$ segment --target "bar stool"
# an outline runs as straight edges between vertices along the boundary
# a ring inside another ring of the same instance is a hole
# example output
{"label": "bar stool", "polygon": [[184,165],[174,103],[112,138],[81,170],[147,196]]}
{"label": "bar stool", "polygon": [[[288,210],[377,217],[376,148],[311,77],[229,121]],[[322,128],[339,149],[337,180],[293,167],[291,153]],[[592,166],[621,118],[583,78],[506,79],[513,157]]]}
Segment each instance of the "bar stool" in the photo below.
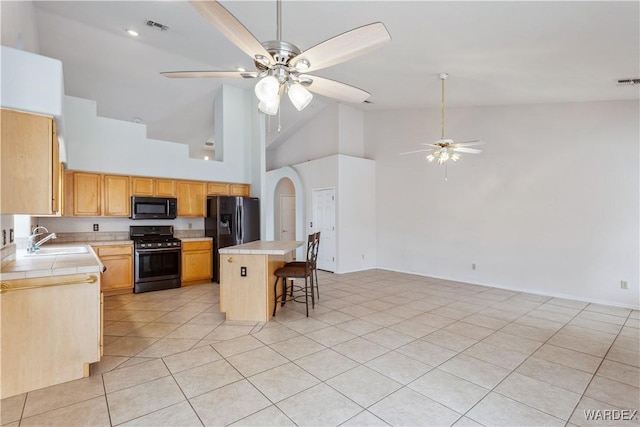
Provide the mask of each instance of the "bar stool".
{"label": "bar stool", "polygon": [[[316,293],[319,301],[319,295],[317,269],[317,261],[319,248],[320,236],[321,232],[316,232],[316,233],[309,235],[309,240],[313,236],[313,245],[312,263],[311,267],[313,271],[313,275],[316,277],[311,277],[312,297],[312,307],[315,303],[313,296],[313,288],[315,284]],[[293,261],[286,264],[285,266],[304,265],[306,261]]]}
{"label": "bar stool", "polygon": [[[311,233],[308,237],[306,256],[306,261],[289,263],[277,269],[274,273],[276,277],[274,284],[274,298],[275,296],[273,316],[275,316],[278,301],[283,305],[288,301],[302,302],[298,300],[304,296],[306,308],[306,316],[309,316],[308,304],[309,290],[309,280],[311,284],[312,309],[315,306],[313,290],[313,268],[312,270],[315,241],[315,235]],[[293,279],[302,279],[303,277],[305,282],[304,287],[300,286],[295,286],[295,292],[303,292],[303,295],[294,295],[294,290]],[[278,280],[282,280],[282,294],[278,296],[277,289]],[[287,280],[292,280],[289,298],[287,298]]]}

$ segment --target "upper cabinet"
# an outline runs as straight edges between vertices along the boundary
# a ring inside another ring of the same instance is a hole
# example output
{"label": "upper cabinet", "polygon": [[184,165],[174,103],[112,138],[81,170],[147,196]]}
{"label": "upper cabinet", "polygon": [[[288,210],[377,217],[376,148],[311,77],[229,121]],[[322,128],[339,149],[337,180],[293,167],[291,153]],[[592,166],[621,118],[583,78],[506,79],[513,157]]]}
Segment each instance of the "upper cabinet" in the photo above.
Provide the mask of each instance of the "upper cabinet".
{"label": "upper cabinet", "polygon": [[141,177],[121,175],[115,175],[76,171],[64,171],[64,179],[63,184],[59,184],[64,195],[63,202],[65,216],[106,216],[131,217],[131,196],[166,197],[176,197],[178,201],[178,217],[204,217],[206,213],[206,195],[216,195],[249,196],[251,187],[247,184],[235,184],[215,182],[189,181],[164,178]]}
{"label": "upper cabinet", "polygon": [[55,122],[51,117],[5,109],[1,110],[0,156],[1,160],[1,186],[0,213],[6,214],[53,215],[60,214],[61,178],[62,171],[60,166],[58,141],[56,133]]}
{"label": "upper cabinet", "polygon": [[159,178],[139,177],[131,177],[131,195],[140,196],[172,197],[176,197],[176,180]]}
{"label": "upper cabinet", "polygon": [[128,176],[112,175],[106,175],[84,172],[67,172],[66,177],[68,193],[72,193],[72,210],[67,207],[65,210],[65,214],[72,211],[74,216],[109,216],[130,217],[130,184]]}
{"label": "upper cabinet", "polygon": [[237,196],[250,196],[250,186],[247,184],[234,184],[215,182],[207,183],[207,195]]}
{"label": "upper cabinet", "polygon": [[128,176],[111,175],[103,175],[104,204],[103,213],[106,216],[118,216],[129,217],[131,208],[130,179]]}
{"label": "upper cabinet", "polygon": [[205,188],[205,182],[178,181],[177,186],[178,217],[205,217],[205,205],[206,201]]}

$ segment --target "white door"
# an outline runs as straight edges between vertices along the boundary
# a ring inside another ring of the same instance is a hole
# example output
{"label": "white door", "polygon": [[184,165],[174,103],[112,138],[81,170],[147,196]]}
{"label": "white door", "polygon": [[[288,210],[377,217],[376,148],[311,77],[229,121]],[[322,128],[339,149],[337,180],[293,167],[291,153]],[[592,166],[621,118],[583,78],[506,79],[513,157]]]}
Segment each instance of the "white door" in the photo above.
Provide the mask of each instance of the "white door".
{"label": "white door", "polygon": [[313,189],[313,230],[321,232],[317,264],[318,269],[334,272],[336,264],[335,256],[336,252],[335,213],[335,188],[330,188],[326,189]]}
{"label": "white door", "polygon": [[286,240],[291,241],[295,240],[296,223],[295,220],[296,216],[295,205],[295,196],[291,195],[281,195],[280,202],[280,240]]}

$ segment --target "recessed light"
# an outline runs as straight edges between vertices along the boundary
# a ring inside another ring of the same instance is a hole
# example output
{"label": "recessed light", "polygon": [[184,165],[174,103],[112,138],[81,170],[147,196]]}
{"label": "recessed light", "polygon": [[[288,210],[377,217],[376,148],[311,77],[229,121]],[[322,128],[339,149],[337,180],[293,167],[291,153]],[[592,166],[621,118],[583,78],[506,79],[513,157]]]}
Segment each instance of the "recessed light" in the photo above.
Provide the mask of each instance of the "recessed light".
{"label": "recessed light", "polygon": [[139,36],[139,33],[137,31],[129,29],[125,29],[126,32],[131,36],[135,37]]}

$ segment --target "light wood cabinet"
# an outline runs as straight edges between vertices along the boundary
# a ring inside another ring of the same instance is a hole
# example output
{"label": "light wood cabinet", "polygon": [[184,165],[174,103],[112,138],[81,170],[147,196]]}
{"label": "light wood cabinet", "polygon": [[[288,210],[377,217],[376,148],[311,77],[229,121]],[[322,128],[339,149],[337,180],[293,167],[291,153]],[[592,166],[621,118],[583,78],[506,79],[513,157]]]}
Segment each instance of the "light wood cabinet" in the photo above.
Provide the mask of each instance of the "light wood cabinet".
{"label": "light wood cabinet", "polygon": [[176,181],[169,179],[155,179],[155,190],[154,195],[160,197],[176,197]]}
{"label": "light wood cabinet", "polygon": [[11,214],[49,215],[60,214],[60,174],[59,149],[55,123],[51,117],[5,109],[1,110],[0,160],[1,165],[0,214]]}
{"label": "light wood cabinet", "polygon": [[182,242],[182,286],[198,283],[209,282],[212,276],[212,241],[199,241],[195,242]]}
{"label": "light wood cabinet", "polygon": [[133,245],[109,245],[107,246],[95,246],[94,249],[100,260],[107,270],[101,274],[101,289],[104,294],[108,296],[118,294],[133,292]]}
{"label": "light wood cabinet", "polygon": [[154,196],[154,178],[138,177],[131,177],[131,191],[132,195],[139,196]]}
{"label": "light wood cabinet", "polygon": [[229,195],[229,183],[210,182],[208,183],[207,184],[207,195]]}
{"label": "light wood cabinet", "polygon": [[131,177],[131,195],[155,197],[176,197],[176,180],[170,179],[143,177]]}
{"label": "light wood cabinet", "polygon": [[205,191],[205,182],[177,181],[177,188],[178,210],[178,217],[205,217],[205,204],[206,200]]}
{"label": "light wood cabinet", "polygon": [[[7,281],[2,285],[11,288],[0,296],[2,331],[0,377],[0,399],[89,376],[89,364],[100,360],[100,349],[102,341],[101,326],[100,282],[97,273],[54,276]],[[31,286],[31,289],[17,289]]]}
{"label": "light wood cabinet", "polygon": [[207,182],[207,195],[237,196],[250,196],[250,184],[235,184],[216,182]]}
{"label": "light wood cabinet", "polygon": [[229,194],[232,196],[249,196],[250,194],[250,188],[248,184],[231,184],[230,187]]}
{"label": "light wood cabinet", "polygon": [[76,216],[100,216],[102,212],[102,208],[101,204],[102,198],[102,176],[98,174],[82,172],[73,172],[73,214]]}
{"label": "light wood cabinet", "polygon": [[130,181],[128,176],[110,175],[104,175],[103,180],[104,202],[103,214],[106,216],[115,216],[130,217]]}

